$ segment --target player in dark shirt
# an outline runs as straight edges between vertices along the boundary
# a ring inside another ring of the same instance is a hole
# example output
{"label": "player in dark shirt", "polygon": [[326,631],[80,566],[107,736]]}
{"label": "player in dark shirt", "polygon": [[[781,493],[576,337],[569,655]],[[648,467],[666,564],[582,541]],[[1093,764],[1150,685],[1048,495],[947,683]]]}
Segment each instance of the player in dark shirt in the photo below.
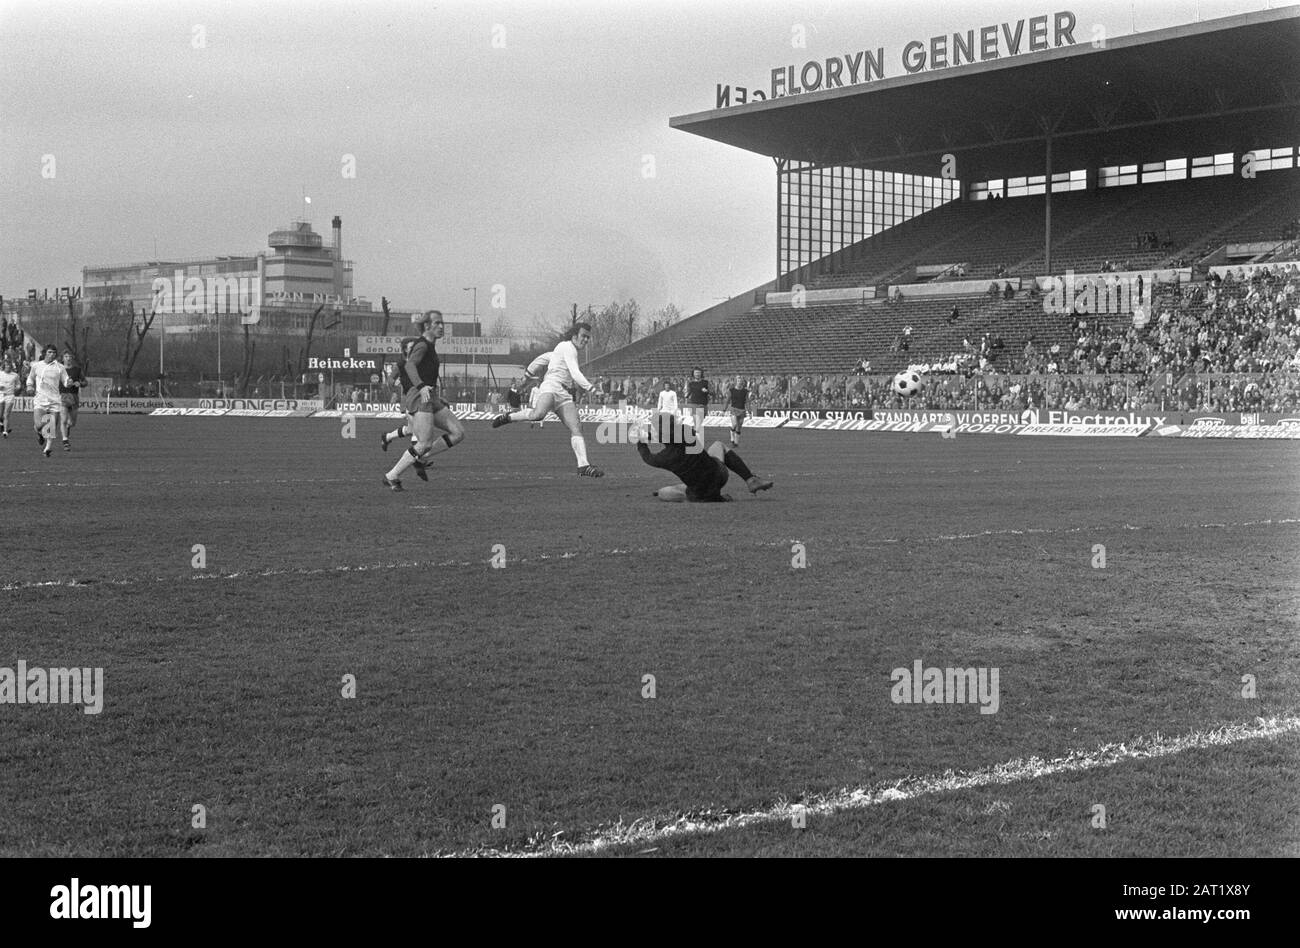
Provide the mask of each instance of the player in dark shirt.
{"label": "player in dark shirt", "polygon": [[709,384],[704,378],[703,370],[697,367],[692,370],[692,376],[687,385],[687,411],[696,430],[702,430],[703,428],[711,393]]}
{"label": "player in dark shirt", "polygon": [[67,385],[61,382],[59,386],[61,404],[60,413],[60,421],[63,433],[62,442],[65,451],[71,451],[70,436],[71,429],[77,424],[79,405],[79,392],[86,382],[81,367],[76,365],[71,351],[65,351],[63,358],[63,363],[68,380]]}
{"label": "player in dark shirt", "polygon": [[[404,370],[406,359],[412,347],[421,337],[404,337],[400,344],[401,352],[395,364],[393,384],[399,391],[399,405],[410,389],[412,384]],[[391,442],[410,436],[414,445],[413,429],[414,417],[408,414],[406,422],[393,431],[381,433],[381,447],[386,452]],[[418,478],[424,481],[428,481],[425,462],[418,461],[412,466]]]}
{"label": "player in dark shirt", "polygon": [[[721,442],[715,442],[705,451],[694,429],[668,413],[658,413],[652,426],[643,430],[636,447],[643,461],[649,465],[670,471],[682,481],[682,485],[674,485],[657,490],[654,495],[666,502],[718,502],[731,500],[730,496],[722,493],[732,471],[743,478],[752,494],[772,488],[773,481],[756,476],[735,451],[724,448]],[[663,447],[657,452],[652,452],[646,442],[652,430]]]}
{"label": "player in dark shirt", "polygon": [[522,394],[516,384],[512,383],[506,393],[506,400],[508,408],[512,411],[522,410]]}
{"label": "player in dark shirt", "polygon": [[740,433],[744,420],[747,415],[747,401],[750,393],[743,378],[737,376],[734,385],[728,385],[727,395],[731,417],[730,440],[732,448],[738,447]]}
{"label": "player in dark shirt", "polygon": [[427,467],[431,457],[460,443],[464,437],[464,428],[436,389],[440,364],[434,343],[446,332],[441,312],[431,310],[424,314],[414,316],[411,321],[422,330],[421,336],[412,346],[401,371],[408,382],[402,401],[403,408],[411,417],[411,425],[416,441],[385,476],[384,485],[395,491],[403,490],[399,475],[417,462]]}

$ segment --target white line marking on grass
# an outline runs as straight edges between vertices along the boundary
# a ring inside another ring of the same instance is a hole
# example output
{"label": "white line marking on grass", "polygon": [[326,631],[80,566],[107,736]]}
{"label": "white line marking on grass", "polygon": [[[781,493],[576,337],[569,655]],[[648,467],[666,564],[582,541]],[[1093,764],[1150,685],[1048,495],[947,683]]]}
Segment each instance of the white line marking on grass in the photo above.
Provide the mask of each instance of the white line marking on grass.
{"label": "white line marking on grass", "polygon": [[[333,574],[415,569],[462,567],[485,567],[490,565],[491,559],[480,560],[405,561],[363,564],[342,564],[328,567],[306,568],[277,568],[220,573],[198,573],[133,579],[94,578],[20,582],[0,585],[0,591],[15,591],[55,587],[88,590],[103,586],[129,586],[156,583],[174,584],[179,581],[204,582],[286,576],[317,576]],[[573,559],[583,554],[576,551],[564,551],[559,553],[544,553],[531,557],[518,556],[512,560],[512,566],[544,561]],[[671,551],[645,547],[633,549],[615,549],[594,551],[588,555],[601,557]]]}
{"label": "white line marking on grass", "polygon": [[865,545],[927,542],[964,540],[998,536],[1044,535],[1063,535],[1087,532],[1100,534],[1107,531],[1120,530],[1128,532],[1197,529],[1225,529],[1262,526],[1276,526],[1300,524],[1300,518],[1286,519],[1273,519],[1228,523],[1201,523],[1161,525],[1134,525],[1125,523],[1117,526],[1104,524],[1065,528],[1013,528],[915,538],[891,538],[868,541]]}
{"label": "white line marking on grass", "polygon": [[[88,589],[98,586],[127,586],[154,583],[176,583],[179,579],[197,582],[291,576],[316,576],[330,574],[371,572],[389,570],[480,567],[490,564],[490,559],[474,560],[453,560],[439,561],[408,561],[362,564],[345,564],[314,568],[278,568],[227,573],[196,573],[135,579],[90,577],[78,579],[16,582],[0,585],[0,591],[17,591],[53,587]],[[931,536],[875,539],[864,541],[861,546],[870,547],[906,543],[947,542],[999,536],[1056,535],[1105,532],[1109,530],[1146,531],[1199,529],[1225,529],[1264,526],[1300,525],[1300,518],[1243,522],[1141,526],[1127,524],[1064,528],[1037,528],[990,530],[973,533]],[[643,554],[667,554],[679,552],[684,548],[709,550],[718,549],[718,543],[680,543],[671,548],[642,547],[584,551],[565,551],[517,557],[512,562],[517,565],[573,559],[583,556],[601,557]],[[808,537],[755,543],[755,547],[782,548],[793,542],[806,542]],[[738,549],[733,543],[722,547],[734,554]]]}
{"label": "white line marking on grass", "polygon": [[817,795],[792,803],[780,802],[761,810],[740,813],[723,809],[702,811],[665,817],[643,817],[626,824],[621,820],[578,833],[575,839],[561,839],[562,832],[517,850],[479,849],[440,854],[445,856],[536,857],[590,854],[614,847],[635,846],[643,847],[670,839],[707,835],[748,826],[791,822],[795,806],[801,806],[806,817],[835,815],[890,803],[996,785],[1014,784],[1064,774],[1107,768],[1130,761],[1161,758],[1191,750],[1229,746],[1243,741],[1272,738],[1300,730],[1300,716],[1267,719],[1256,718],[1254,723],[1226,725],[1173,738],[1156,735],[1139,737],[1130,742],[1106,744],[1089,751],[1076,750],[1049,760],[1034,757],[1017,759],[973,771],[950,771]]}

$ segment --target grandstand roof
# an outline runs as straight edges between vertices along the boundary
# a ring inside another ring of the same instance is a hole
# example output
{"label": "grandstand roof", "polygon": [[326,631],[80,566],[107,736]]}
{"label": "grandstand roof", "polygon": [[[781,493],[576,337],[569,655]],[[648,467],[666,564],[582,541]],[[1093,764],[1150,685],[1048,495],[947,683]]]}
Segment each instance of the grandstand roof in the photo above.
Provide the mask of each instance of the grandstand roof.
{"label": "grandstand roof", "polygon": [[974,181],[1043,173],[1046,134],[1051,131],[1054,172],[1300,144],[1300,5],[1107,39],[1104,48],[1094,48],[1081,23],[1076,43],[1036,53],[996,59],[674,117],[670,126],[763,155],[830,165],[850,165],[937,176],[943,153],[956,154],[960,179]]}

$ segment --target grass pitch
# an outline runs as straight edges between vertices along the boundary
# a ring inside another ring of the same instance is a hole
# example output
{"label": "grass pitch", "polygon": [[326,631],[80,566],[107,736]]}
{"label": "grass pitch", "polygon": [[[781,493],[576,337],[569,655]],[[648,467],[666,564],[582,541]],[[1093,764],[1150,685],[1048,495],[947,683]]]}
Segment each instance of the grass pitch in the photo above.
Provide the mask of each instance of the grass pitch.
{"label": "grass pitch", "polygon": [[[72,453],[42,458],[22,416],[0,450],[0,491],[10,516],[9,549],[0,559],[0,665],[103,667],[105,709],[0,704],[0,855],[407,855],[578,850],[683,855],[1300,855],[1298,732],[988,787],[943,791],[810,818],[802,830],[780,815],[784,805],[832,793],[1131,742],[1295,716],[1300,708],[1300,450],[1288,443],[934,436],[763,430],[745,432],[741,454],[777,488],[755,498],[733,477],[733,505],[659,504],[649,493],[669,480],[624,446],[588,445],[605,479],[577,478],[564,429],[469,423],[466,442],[439,458],[427,486],[408,474],[401,495],[380,485],[396,455],[378,451],[380,421],[362,422],[350,441],[335,420],[84,417]],[[998,713],[980,714],[978,704],[895,704],[891,670],[927,666],[999,669]],[[627,826],[683,828],[646,844],[612,841]],[[705,833],[746,812],[761,818]]]}

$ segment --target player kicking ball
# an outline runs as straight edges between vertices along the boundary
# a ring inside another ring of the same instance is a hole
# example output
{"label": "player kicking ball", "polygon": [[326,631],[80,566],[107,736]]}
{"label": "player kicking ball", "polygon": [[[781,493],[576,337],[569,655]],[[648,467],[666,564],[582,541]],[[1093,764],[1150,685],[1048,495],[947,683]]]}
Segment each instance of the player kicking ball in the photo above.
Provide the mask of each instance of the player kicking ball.
{"label": "player kicking ball", "polygon": [[[755,475],[737,453],[716,441],[705,451],[694,429],[670,414],[659,413],[652,424],[642,427],[636,446],[643,461],[651,466],[668,470],[681,480],[682,484],[665,487],[653,492],[659,500],[669,502],[724,502],[733,499],[722,492],[732,472],[743,478],[749,491],[754,494],[773,488],[773,481]],[[645,441],[652,434],[665,447],[653,453]]]}
{"label": "player kicking ball", "polygon": [[591,326],[579,321],[553,351],[533,361],[526,372],[533,377],[545,366],[545,375],[537,390],[539,394],[535,407],[499,415],[491,422],[494,429],[515,421],[539,421],[553,410],[571,433],[571,446],[577,462],[577,475],[588,477],[603,477],[604,471],[588,462],[585,439],[582,435],[578,411],[570,388],[575,386],[589,392],[593,387],[578,367],[578,350],[585,347],[591,336]]}

